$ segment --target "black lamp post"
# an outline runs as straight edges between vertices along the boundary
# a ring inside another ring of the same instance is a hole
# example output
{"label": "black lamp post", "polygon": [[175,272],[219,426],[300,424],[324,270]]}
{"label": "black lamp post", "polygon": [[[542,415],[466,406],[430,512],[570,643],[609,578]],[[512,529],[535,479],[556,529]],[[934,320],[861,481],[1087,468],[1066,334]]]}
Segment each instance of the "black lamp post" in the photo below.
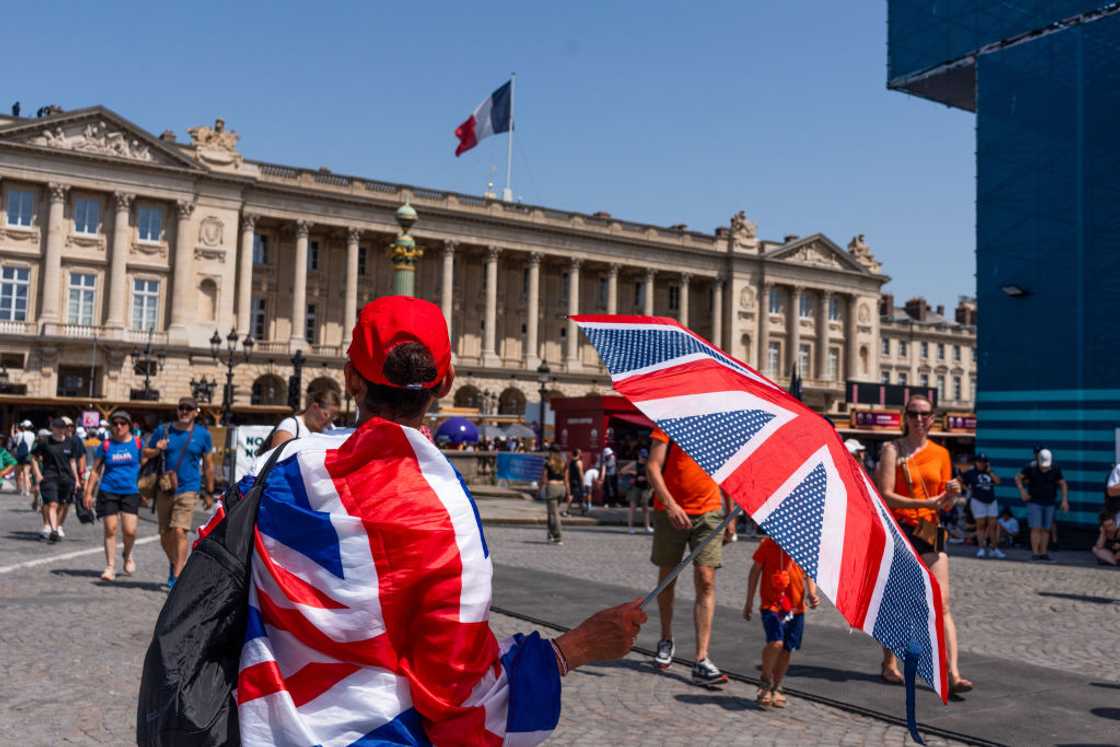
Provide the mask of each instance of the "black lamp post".
{"label": "black lamp post", "polygon": [[[224,360],[227,369],[226,376],[226,382],[223,393],[221,422],[223,426],[229,426],[234,401],[233,372],[235,365],[239,362],[247,361],[255,343],[249,333],[240,342],[242,349],[242,355],[240,361],[237,348],[239,340],[236,330],[232,328],[225,338],[226,346],[224,353]],[[216,329],[209,341],[212,355],[219,363],[223,362],[222,338]]]}
{"label": "black lamp post", "polygon": [[295,412],[300,411],[302,400],[302,369],[306,362],[306,357],[301,349],[297,349],[291,360],[293,368],[293,375],[289,378],[288,397],[288,406]]}
{"label": "black lamp post", "polygon": [[152,329],[149,329],[147,339],[143,350],[133,349],[131,354],[133,359],[133,369],[138,373],[142,370],[144,377],[142,390],[133,390],[131,398],[146,401],[158,400],[159,396],[158,390],[153,390],[150,385],[153,372],[163,371],[166,361],[166,354],[162,351],[157,354],[153,355],[152,344]]}
{"label": "black lamp post", "polygon": [[539,450],[543,450],[544,446],[546,413],[547,406],[546,397],[546,390],[548,385],[551,381],[551,370],[546,362],[542,361],[537,370],[537,378],[539,386],[540,406],[540,417],[538,447]]}
{"label": "black lamp post", "polygon": [[193,378],[190,381],[190,385],[192,396],[197,402],[208,404],[212,404],[213,393],[217,384],[216,379],[207,379],[204,375],[201,379],[197,380]]}

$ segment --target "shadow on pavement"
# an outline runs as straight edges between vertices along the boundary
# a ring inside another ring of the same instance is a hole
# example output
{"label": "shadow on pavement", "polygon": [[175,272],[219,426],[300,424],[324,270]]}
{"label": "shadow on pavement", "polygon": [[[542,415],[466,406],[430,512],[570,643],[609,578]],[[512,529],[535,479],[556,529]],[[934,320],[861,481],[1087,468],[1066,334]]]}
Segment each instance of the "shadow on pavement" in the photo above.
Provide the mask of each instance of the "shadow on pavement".
{"label": "shadow on pavement", "polygon": [[119,577],[113,581],[102,581],[100,579],[93,584],[100,587],[110,588],[115,587],[127,589],[137,589],[147,591],[165,593],[166,590],[164,582],[152,581],[123,580]]}
{"label": "shadow on pavement", "polygon": [[89,577],[100,578],[101,570],[85,569],[54,569],[50,571],[51,575],[59,576],[78,577]]}
{"label": "shadow on pavement", "polygon": [[1090,686],[1109,689],[1115,689],[1120,690],[1120,683],[1094,682],[1090,682]]}
{"label": "shadow on pavement", "polygon": [[761,711],[765,710],[751,700],[740,696],[722,695],[713,693],[709,694],[695,693],[697,694],[683,693],[674,696],[675,700],[684,704],[693,705],[716,705],[728,711]]}
{"label": "shadow on pavement", "polygon": [[1090,595],[1040,591],[1036,593],[1040,596],[1050,597],[1095,604],[1114,604],[1120,601],[1120,599]]}
{"label": "shadow on pavement", "polygon": [[1091,709],[1090,713],[1097,717],[1114,720],[1120,720],[1120,708],[1115,708],[1099,707]]}
{"label": "shadow on pavement", "polygon": [[[825,680],[835,682],[861,681],[886,685],[878,675],[850,670],[842,670],[823,666],[799,664],[791,664],[788,671],[788,676],[802,677]],[[918,689],[923,689],[920,684]]]}
{"label": "shadow on pavement", "polygon": [[41,534],[37,531],[14,530],[8,533],[7,538],[23,541],[29,541],[42,542],[43,540]]}

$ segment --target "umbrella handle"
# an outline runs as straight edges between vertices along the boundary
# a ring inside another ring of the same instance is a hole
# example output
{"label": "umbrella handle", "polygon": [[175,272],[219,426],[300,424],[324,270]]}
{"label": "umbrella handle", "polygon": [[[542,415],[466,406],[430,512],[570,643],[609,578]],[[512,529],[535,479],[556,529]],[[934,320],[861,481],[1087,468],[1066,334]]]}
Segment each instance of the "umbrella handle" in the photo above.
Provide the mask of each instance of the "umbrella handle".
{"label": "umbrella handle", "polygon": [[714,531],[713,531],[674,568],[659,584],[642,599],[639,608],[643,608],[651,602],[670,585],[674,582],[677,577],[709,543],[722,534],[728,525],[744,513],[742,507],[736,504],[728,513]]}

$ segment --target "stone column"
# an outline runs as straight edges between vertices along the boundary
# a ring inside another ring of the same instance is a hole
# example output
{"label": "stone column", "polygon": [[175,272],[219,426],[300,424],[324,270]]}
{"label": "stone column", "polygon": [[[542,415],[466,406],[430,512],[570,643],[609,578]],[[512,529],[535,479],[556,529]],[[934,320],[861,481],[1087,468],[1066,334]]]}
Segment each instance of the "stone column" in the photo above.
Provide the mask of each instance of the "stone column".
{"label": "stone column", "polygon": [[620,267],[619,263],[610,263],[608,272],[607,314],[618,314],[618,283]]}
{"label": "stone column", "polygon": [[289,348],[293,351],[297,349],[303,349],[307,347],[306,334],[306,297],[309,232],[312,224],[304,220],[296,220],[296,250],[295,254],[291,319],[291,327],[289,339]]}
{"label": "stone column", "polygon": [[238,318],[238,334],[243,339],[249,334],[252,328],[252,299],[253,252],[255,237],[255,228],[256,216],[245,212],[241,219],[240,251],[238,257],[238,294],[237,298]]}
{"label": "stone column", "polygon": [[454,284],[454,256],[458,245],[456,241],[446,240],[443,245],[441,289],[441,310],[444,316],[450,334],[452,327],[453,300]]}
{"label": "stone column", "polygon": [[[723,291],[724,281],[722,277],[717,276],[713,281],[712,324],[712,343],[726,350],[730,347],[724,344],[722,328],[723,314]],[[744,356],[749,354],[746,350]]]}
{"label": "stone column", "polygon": [[173,338],[182,341],[186,340],[188,333],[188,325],[195,316],[192,312],[199,304],[195,297],[194,258],[188,235],[190,220],[195,205],[193,201],[180,200],[177,204],[177,227],[175,243],[172,282],[172,300],[170,333]]}
{"label": "stone column", "polygon": [[[800,303],[802,295],[802,288],[795,286],[791,286],[790,293],[790,304],[787,315],[788,358],[786,376],[792,375],[793,367],[797,365],[799,361],[800,333]],[[799,370],[798,374],[803,379],[809,378],[807,371]]]}
{"label": "stone column", "polygon": [[107,327],[116,330],[123,330],[127,324],[126,316],[129,293],[127,273],[127,263],[130,241],[129,220],[131,204],[134,198],[132,194],[117,192],[113,195],[115,209],[110,267]]}
{"label": "stone column", "polygon": [[679,304],[678,321],[685,327],[689,327],[689,303],[690,283],[691,275],[688,273],[681,273],[680,277],[679,296]]}
{"label": "stone column", "polygon": [[350,227],[347,233],[347,254],[344,314],[342,336],[342,349],[344,354],[352,339],[353,329],[357,321],[359,244],[362,232],[360,228]]}
{"label": "stone column", "polygon": [[580,275],[582,259],[572,257],[569,272],[568,306],[566,366],[568,370],[577,370],[582,367],[579,355],[579,333],[578,328],[572,317],[579,313]]}
{"label": "stone column", "polygon": [[501,249],[496,246],[489,246],[487,255],[485,269],[486,274],[485,327],[482,353],[484,366],[500,367],[501,362],[496,350],[497,328],[497,304],[498,262]]}
{"label": "stone column", "polygon": [[[855,380],[860,379],[858,355],[858,334],[857,303],[858,297],[850,294],[847,298],[846,341],[846,356],[845,367],[849,379]],[[870,371],[870,375],[879,375],[874,371]],[[880,344],[876,340],[874,344]]]}
{"label": "stone column", "polygon": [[759,322],[759,327],[757,335],[757,370],[773,378],[777,378],[779,371],[769,369],[769,342],[770,306],[770,296],[775,284],[771,282],[762,282],[757,306]]}
{"label": "stone column", "polygon": [[817,323],[817,363],[816,380],[830,380],[828,370],[829,337],[829,306],[833,294],[829,291],[822,291],[818,297],[819,305]]}
{"label": "stone column", "polygon": [[45,323],[56,323],[60,321],[61,261],[66,235],[64,220],[64,208],[69,186],[64,184],[49,183],[49,206],[47,239],[43,270],[43,289],[39,315],[40,320]]}
{"label": "stone column", "polygon": [[656,272],[653,268],[646,268],[644,274],[643,314],[651,317],[654,313],[654,296]]}
{"label": "stone column", "polygon": [[538,252],[531,252],[528,259],[528,280],[526,334],[525,365],[528,370],[535,370],[540,363],[539,348],[540,286],[540,269],[542,254]]}

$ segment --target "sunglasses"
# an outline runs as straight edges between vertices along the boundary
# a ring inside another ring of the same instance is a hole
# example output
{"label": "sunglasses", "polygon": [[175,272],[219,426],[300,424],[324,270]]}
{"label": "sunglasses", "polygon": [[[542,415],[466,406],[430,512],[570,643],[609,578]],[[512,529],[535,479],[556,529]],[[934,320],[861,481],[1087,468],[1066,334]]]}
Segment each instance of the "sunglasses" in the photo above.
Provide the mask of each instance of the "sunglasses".
{"label": "sunglasses", "polygon": [[180,412],[193,412],[197,409],[194,407],[181,405],[176,408]]}
{"label": "sunglasses", "polygon": [[921,418],[931,418],[934,414],[931,412],[927,412],[911,411],[907,410],[906,413],[907,417],[916,419]]}
{"label": "sunglasses", "polygon": [[131,424],[127,421],[123,420],[116,420],[112,421],[112,426],[117,426],[121,425],[128,426]]}

